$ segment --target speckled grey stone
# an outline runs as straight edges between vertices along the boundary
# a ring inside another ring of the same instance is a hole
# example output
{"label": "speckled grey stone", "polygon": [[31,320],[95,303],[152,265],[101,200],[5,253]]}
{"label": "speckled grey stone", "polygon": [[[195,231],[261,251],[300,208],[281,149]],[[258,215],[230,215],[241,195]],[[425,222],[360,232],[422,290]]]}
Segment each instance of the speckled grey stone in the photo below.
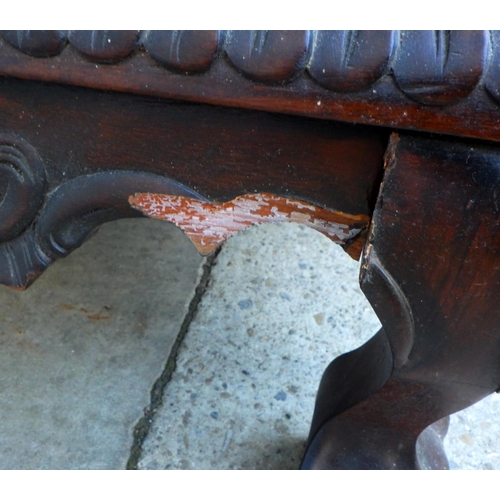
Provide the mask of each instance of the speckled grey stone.
{"label": "speckled grey stone", "polygon": [[124,468],[130,453],[133,426],[149,403],[151,386],[162,370],[198,280],[198,268],[202,260],[185,237],[175,227],[156,221],[144,219],[119,221],[104,226],[96,236],[67,258],[57,262],[26,292],[17,292],[0,286],[0,469],[115,469]]}
{"label": "speckled grey stone", "polygon": [[[297,469],[308,430],[318,384],[324,369],[333,358],[362,344],[379,328],[379,322],[358,287],[359,264],[323,236],[311,230],[291,224],[261,226],[238,234],[225,244],[213,269],[211,281],[179,354],[177,369],[165,392],[164,405],[158,412],[149,437],[144,444],[140,467],[146,469]],[[500,426],[497,422],[500,411],[500,396],[494,395],[471,408],[452,416],[451,427],[445,442],[451,468],[500,469]]]}
{"label": "speckled grey stone", "polygon": [[[296,469],[309,427],[316,391],[322,372],[332,358],[365,342],[378,329],[378,322],[357,285],[358,264],[320,234],[294,225],[268,226],[250,229],[230,239],[219,254],[210,284],[179,353],[178,365],[144,446],[140,464],[141,468]],[[53,265],[28,292],[15,292],[1,287],[0,337],[0,468],[72,469],[123,468],[129,457],[133,427],[150,401],[150,389],[163,368],[198,279],[201,260],[181,231],[159,221],[138,220],[113,222],[71,256]],[[454,416],[445,444],[452,469],[500,469],[500,395],[492,395],[473,407]]]}
{"label": "speckled grey stone", "polygon": [[314,400],[320,378],[327,365],[333,358],[362,344],[378,330],[379,324],[357,283],[358,264],[321,234],[294,224],[260,226],[240,233],[225,243],[212,271],[212,279],[179,352],[177,369],[164,394],[164,404],[157,414],[151,433],[143,446],[140,468],[201,469],[292,469],[298,467],[313,410]]}
{"label": "speckled grey stone", "polygon": [[451,416],[450,429],[445,440],[445,447],[449,460],[451,469],[469,469],[480,470],[489,469],[500,470],[500,395],[493,394],[475,405]]}

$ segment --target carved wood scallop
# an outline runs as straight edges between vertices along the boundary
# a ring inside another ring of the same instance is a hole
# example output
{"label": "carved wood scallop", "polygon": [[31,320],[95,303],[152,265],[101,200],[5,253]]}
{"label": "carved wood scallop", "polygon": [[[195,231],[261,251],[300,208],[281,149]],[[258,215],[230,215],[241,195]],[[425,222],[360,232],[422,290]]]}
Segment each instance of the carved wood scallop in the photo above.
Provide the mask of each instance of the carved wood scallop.
{"label": "carved wood scallop", "polygon": [[388,73],[390,60],[396,45],[396,31],[361,31],[349,30],[323,31],[316,31],[314,38],[313,51],[308,70],[310,74],[319,84],[328,89],[343,92],[354,92],[370,87],[385,74]]}
{"label": "carved wood scallop", "polygon": [[440,105],[448,104],[461,100],[471,93],[478,84],[486,66],[489,47],[489,33],[485,31],[453,31],[441,30],[437,31],[423,30],[421,31],[402,31],[401,36],[399,53],[393,65],[394,77],[399,87],[406,95],[423,104]]}
{"label": "carved wood scallop", "polygon": [[[0,42],[0,75],[203,103],[307,116],[325,119],[449,134],[500,141],[500,36],[497,31],[470,31],[324,30],[268,31],[264,30],[224,31],[151,30],[141,31],[2,31],[3,38]],[[96,62],[109,63],[106,68]]]}
{"label": "carved wood scallop", "polygon": [[14,30],[10,31],[4,30],[2,34],[5,40],[9,42],[14,47],[24,53],[34,57],[47,57],[54,56],[60,53],[66,45],[67,39],[67,32],[56,30]]}
{"label": "carved wood scallop", "polygon": [[77,31],[69,31],[68,36],[68,40],[78,51],[95,60],[107,62],[112,62],[117,61],[130,55],[136,47],[139,32],[131,30],[123,30],[119,31],[113,30],[81,30]]}
{"label": "carved wood scallop", "polygon": [[491,37],[491,51],[492,55],[487,74],[485,78],[485,87],[492,96],[498,101],[500,101],[500,31],[496,30],[490,31]]}
{"label": "carved wood scallop", "polygon": [[[19,31],[2,31],[3,38],[23,53],[39,58],[59,55],[68,40],[76,50],[93,60],[112,63],[127,57],[142,46],[153,59],[169,70],[187,73],[208,71],[222,44],[229,60],[242,74],[251,79],[273,85],[280,85],[303,75],[306,66],[311,77],[324,88],[339,92],[357,92],[372,86],[392,69],[396,85],[410,98],[424,104],[437,105],[449,104],[465,98],[478,84],[486,68],[490,47],[488,31],[419,30],[411,31],[321,30],[317,31],[303,30],[280,31],[258,30],[224,31],[212,30],[167,30],[135,31],[131,30],[33,31]],[[486,79],[488,89],[496,97],[498,64],[493,64]],[[492,32],[493,39],[498,40],[497,32]],[[500,57],[493,53],[494,62]]]}
{"label": "carved wood scallop", "polygon": [[292,80],[303,72],[308,61],[311,37],[311,32],[307,30],[275,31],[258,30],[244,30],[240,31],[231,31],[226,34],[225,50],[231,62],[244,74],[250,78],[263,82],[277,84]]}
{"label": "carved wood scallop", "polygon": [[191,72],[203,72],[209,69],[218,50],[220,32],[216,30],[202,30],[198,31],[182,30],[150,30],[142,33],[142,44],[152,58],[167,68],[174,71]]}

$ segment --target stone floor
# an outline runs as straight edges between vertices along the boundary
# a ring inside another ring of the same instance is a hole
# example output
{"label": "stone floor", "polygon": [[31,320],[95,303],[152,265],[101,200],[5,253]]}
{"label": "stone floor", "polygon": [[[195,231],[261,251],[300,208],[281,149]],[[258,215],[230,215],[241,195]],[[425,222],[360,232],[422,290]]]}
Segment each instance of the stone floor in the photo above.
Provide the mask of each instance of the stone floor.
{"label": "stone floor", "polygon": [[[25,293],[1,289],[0,334],[0,469],[119,469],[124,468],[163,469],[297,469],[306,437],[319,378],[330,359],[363,343],[378,329],[378,321],[357,285],[358,264],[320,234],[296,225],[268,225],[246,231],[230,239],[214,259],[202,259],[176,227],[154,220],[128,220],[108,224],[91,240],[67,258],[56,263]],[[446,445],[452,469],[500,469],[500,427],[495,416],[500,415],[500,396],[494,395],[453,417]]]}

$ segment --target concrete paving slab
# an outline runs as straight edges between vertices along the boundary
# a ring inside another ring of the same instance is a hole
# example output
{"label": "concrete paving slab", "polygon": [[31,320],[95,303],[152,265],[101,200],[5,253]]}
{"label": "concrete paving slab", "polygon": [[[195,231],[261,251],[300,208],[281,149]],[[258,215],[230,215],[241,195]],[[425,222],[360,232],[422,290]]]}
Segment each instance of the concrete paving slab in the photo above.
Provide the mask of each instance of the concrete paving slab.
{"label": "concrete paving slab", "polygon": [[[293,224],[260,226],[240,233],[226,242],[216,260],[209,285],[178,354],[177,369],[165,390],[163,404],[157,413],[149,435],[144,444],[139,467],[145,469],[294,469],[298,467],[309,426],[317,387],[323,371],[331,359],[362,344],[379,329],[379,322],[358,286],[359,264],[319,233]],[[500,468],[499,454],[500,432],[493,416],[499,414],[499,396],[494,395],[474,407],[454,416],[446,444],[452,468]]]}
{"label": "concrete paving slab", "polygon": [[358,264],[324,236],[302,226],[286,224],[261,226],[240,233],[226,242],[212,270],[211,281],[179,352],[177,369],[165,392],[163,406],[157,413],[152,430],[143,447],[140,468],[201,469],[293,469],[298,467],[309,425],[319,380],[326,366],[333,358],[362,344],[378,330],[379,324],[357,283]]}
{"label": "concrete paving slab", "polygon": [[473,470],[500,470],[500,426],[499,422],[500,412],[500,394],[493,394],[475,405],[451,416],[450,423],[450,429],[445,440],[445,447],[450,463],[450,469]]}
{"label": "concrete paving slab", "polygon": [[[318,233],[291,224],[263,226],[246,231],[229,240],[217,257],[210,283],[178,353],[177,368],[164,390],[163,401],[141,450],[139,466],[146,469],[256,469],[296,469],[309,427],[316,389],[324,368],[332,358],[361,344],[378,329],[378,321],[357,286],[358,264]],[[23,293],[0,289],[0,469],[120,469],[129,461],[134,428],[150,402],[150,391],[162,372],[199,278],[202,260],[179,230],[158,220],[119,221],[103,227],[100,233],[68,258],[55,264],[29,291]],[[495,395],[454,416],[445,444],[454,469],[500,469],[499,395]]]}
{"label": "concrete paving slab", "polygon": [[104,225],[96,236],[67,258],[57,262],[26,292],[18,292],[0,287],[0,451],[0,469],[123,469],[130,454],[133,427],[150,401],[150,389],[163,368],[184,317],[198,279],[201,258],[178,229],[158,221],[138,219],[120,221]]}

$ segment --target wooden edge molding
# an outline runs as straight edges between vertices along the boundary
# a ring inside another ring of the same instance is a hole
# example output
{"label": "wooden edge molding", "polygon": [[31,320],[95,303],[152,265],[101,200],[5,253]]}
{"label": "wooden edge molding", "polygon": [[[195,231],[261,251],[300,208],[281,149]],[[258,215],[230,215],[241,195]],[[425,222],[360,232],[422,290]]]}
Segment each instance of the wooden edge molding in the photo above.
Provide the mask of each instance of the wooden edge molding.
{"label": "wooden edge molding", "polygon": [[[360,272],[360,286],[371,304],[383,326],[383,331],[389,342],[392,352],[394,367],[399,368],[405,364],[409,357],[415,341],[415,324],[412,311],[407,298],[401,287],[382,262],[374,247],[378,230],[376,218],[372,218],[366,237],[366,244],[364,245]],[[400,140],[399,134],[392,133],[384,159],[384,169],[386,174],[394,167],[397,159],[397,151]],[[383,205],[384,181],[382,181],[379,190],[379,195],[376,207],[380,211]]]}
{"label": "wooden edge molding", "polygon": [[303,115],[320,118],[452,134],[500,141],[500,31],[490,30],[291,30],[237,30],[33,31],[1,31],[0,42],[0,75],[213,104]]}
{"label": "wooden edge molding", "polygon": [[415,341],[415,328],[413,315],[407,298],[398,283],[382,264],[371,243],[365,246],[361,269],[360,278],[361,287],[383,325],[383,330],[390,344],[393,358],[394,368],[401,368],[408,360]]}
{"label": "wooden edge molding", "polygon": [[[104,223],[123,218],[141,217],[143,215],[129,205],[128,198],[136,189],[155,190],[196,198],[198,194],[170,179],[147,173],[128,171],[107,171],[78,177],[70,180],[47,193],[43,184],[35,190],[30,179],[36,177],[36,168],[41,169],[43,165],[36,167],[38,159],[29,157],[33,154],[24,141],[20,142],[18,138],[0,136],[0,157],[5,163],[5,146],[7,140],[15,141],[23,156],[11,146],[8,152],[11,158],[10,164],[2,164],[0,170],[0,180],[7,179],[7,193],[0,201],[0,230],[6,231],[0,239],[0,283],[19,290],[24,290],[34,282],[52,262],[67,255],[80,246]],[[13,171],[17,165],[26,161],[26,156],[31,163],[32,173],[23,165],[23,171]],[[34,209],[31,205],[34,199],[39,203]],[[23,177],[27,182],[16,181],[17,177]],[[10,208],[12,213],[10,220],[6,215]]]}
{"label": "wooden edge molding", "polygon": [[342,245],[351,258],[359,259],[364,240],[364,232],[371,219],[365,215],[351,215],[319,207],[303,201],[290,199],[267,193],[245,194],[225,203],[211,203],[182,196],[148,193],[138,193],[128,199],[132,206],[150,217],[171,222],[182,230],[202,255],[208,255],[218,248],[223,242],[239,231],[255,225],[272,222],[293,222],[302,224],[318,231],[336,243]]}

